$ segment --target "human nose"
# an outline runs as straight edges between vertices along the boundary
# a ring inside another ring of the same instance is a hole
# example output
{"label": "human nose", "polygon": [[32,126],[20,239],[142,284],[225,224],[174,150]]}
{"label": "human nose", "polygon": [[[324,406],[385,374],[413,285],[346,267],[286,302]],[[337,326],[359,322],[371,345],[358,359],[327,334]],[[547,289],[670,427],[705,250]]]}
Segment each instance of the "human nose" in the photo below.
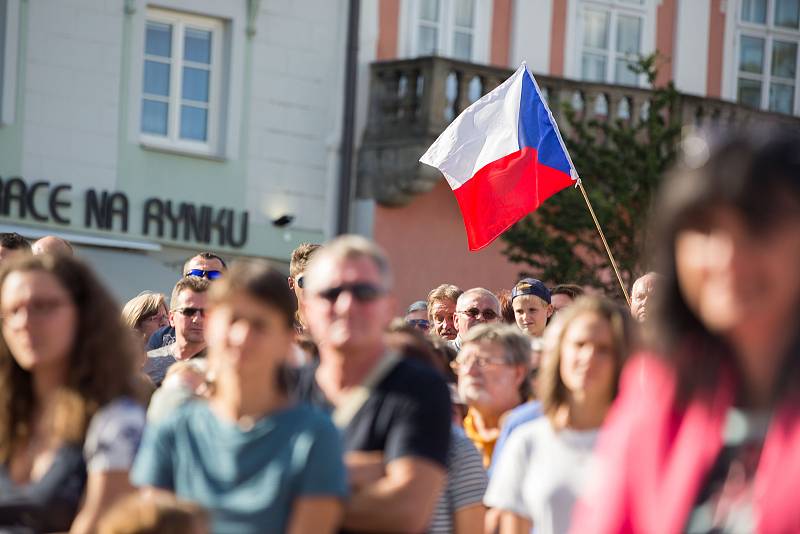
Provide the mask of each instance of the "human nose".
{"label": "human nose", "polygon": [[243,321],[237,321],[229,327],[228,340],[230,345],[239,347],[245,345],[250,336],[252,330],[250,325]]}
{"label": "human nose", "polygon": [[353,295],[351,291],[342,291],[337,297],[333,304],[334,311],[338,314],[344,314],[349,312],[353,305],[355,300]]}

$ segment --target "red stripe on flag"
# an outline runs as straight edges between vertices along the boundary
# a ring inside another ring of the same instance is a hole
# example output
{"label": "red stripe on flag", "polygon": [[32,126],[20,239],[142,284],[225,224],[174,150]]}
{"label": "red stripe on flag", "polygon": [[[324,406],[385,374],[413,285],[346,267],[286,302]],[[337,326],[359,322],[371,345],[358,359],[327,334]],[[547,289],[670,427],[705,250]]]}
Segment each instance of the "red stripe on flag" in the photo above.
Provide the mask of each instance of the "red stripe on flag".
{"label": "red stripe on flag", "polygon": [[537,152],[534,148],[527,147],[488,164],[482,168],[470,179],[454,192],[464,220],[470,250],[475,251],[485,247],[524,216],[538,208],[545,200],[557,192],[575,183],[570,176],[550,167],[540,164],[537,159]]}

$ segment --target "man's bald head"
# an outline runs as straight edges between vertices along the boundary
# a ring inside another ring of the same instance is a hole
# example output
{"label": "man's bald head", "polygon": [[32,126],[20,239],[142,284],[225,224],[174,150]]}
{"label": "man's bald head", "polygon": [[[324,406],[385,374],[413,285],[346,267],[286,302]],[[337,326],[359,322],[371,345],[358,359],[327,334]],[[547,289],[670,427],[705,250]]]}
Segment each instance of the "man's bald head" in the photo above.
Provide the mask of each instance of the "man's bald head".
{"label": "man's bald head", "polygon": [[648,311],[648,301],[654,292],[660,284],[663,277],[657,273],[653,272],[649,272],[636,280],[633,284],[631,292],[631,313],[634,319],[639,322],[644,322],[647,317]]}
{"label": "man's bald head", "polygon": [[54,236],[45,236],[34,242],[31,248],[34,255],[40,255],[47,254],[71,256],[74,254],[72,246],[64,239]]}

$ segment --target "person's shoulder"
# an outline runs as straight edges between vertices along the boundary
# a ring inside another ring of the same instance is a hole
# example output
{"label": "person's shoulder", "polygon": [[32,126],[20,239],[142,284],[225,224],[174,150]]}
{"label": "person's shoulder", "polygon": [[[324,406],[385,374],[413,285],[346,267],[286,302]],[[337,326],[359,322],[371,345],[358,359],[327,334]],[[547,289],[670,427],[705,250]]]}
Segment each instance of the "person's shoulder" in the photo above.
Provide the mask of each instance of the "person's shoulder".
{"label": "person's shoulder", "polygon": [[556,434],[550,421],[547,417],[540,417],[533,420],[520,424],[509,437],[509,444],[513,441],[518,443],[522,442],[529,446],[534,444],[543,440],[554,438]]}
{"label": "person's shoulder", "polygon": [[104,405],[95,413],[90,424],[94,426],[108,424],[114,422],[118,423],[123,422],[140,423],[144,426],[145,414],[144,407],[137,401],[129,397],[119,397]]}
{"label": "person's shoulder", "polygon": [[512,428],[522,425],[535,419],[542,415],[542,409],[540,401],[531,400],[516,407],[511,410],[502,425]]}
{"label": "person's shoulder", "polygon": [[169,357],[173,356],[173,343],[151,350],[147,352],[147,357],[150,359]]}
{"label": "person's shoulder", "polygon": [[307,402],[302,401],[296,403],[286,412],[286,416],[293,420],[298,421],[309,427],[316,428],[335,428],[329,415],[320,408]]}
{"label": "person's shoulder", "polygon": [[394,367],[384,380],[381,385],[387,389],[393,390],[397,389],[410,392],[428,392],[438,390],[446,391],[449,399],[449,392],[444,377],[434,369],[422,363],[406,358],[399,357],[399,359]]}

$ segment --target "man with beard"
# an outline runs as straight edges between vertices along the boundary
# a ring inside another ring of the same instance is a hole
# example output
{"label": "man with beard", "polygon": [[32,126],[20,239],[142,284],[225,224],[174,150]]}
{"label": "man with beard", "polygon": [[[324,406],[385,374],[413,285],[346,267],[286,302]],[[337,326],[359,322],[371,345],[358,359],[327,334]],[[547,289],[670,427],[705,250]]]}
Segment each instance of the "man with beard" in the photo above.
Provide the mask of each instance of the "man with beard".
{"label": "man with beard", "polygon": [[489,468],[495,444],[500,434],[502,418],[506,413],[528,400],[531,395],[531,385],[529,380],[531,347],[529,338],[514,326],[502,324],[480,324],[469,330],[464,337],[462,348],[452,365],[457,374],[459,395],[466,403],[469,409],[463,423],[465,432],[482,454],[484,467]]}

